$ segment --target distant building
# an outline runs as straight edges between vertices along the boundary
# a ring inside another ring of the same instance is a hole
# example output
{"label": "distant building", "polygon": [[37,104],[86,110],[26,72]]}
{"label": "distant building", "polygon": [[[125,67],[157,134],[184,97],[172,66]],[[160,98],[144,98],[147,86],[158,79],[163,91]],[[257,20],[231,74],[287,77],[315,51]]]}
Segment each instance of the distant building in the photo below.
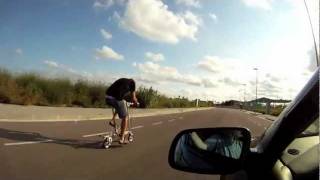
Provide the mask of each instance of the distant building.
{"label": "distant building", "polygon": [[[267,104],[274,105],[274,106],[281,105],[285,106],[289,104],[291,101],[291,100],[275,99],[271,99],[264,97],[260,98],[258,98],[257,101],[258,104],[263,106],[267,106]],[[252,100],[247,102],[249,105],[250,106],[254,106],[256,104],[256,100]]]}

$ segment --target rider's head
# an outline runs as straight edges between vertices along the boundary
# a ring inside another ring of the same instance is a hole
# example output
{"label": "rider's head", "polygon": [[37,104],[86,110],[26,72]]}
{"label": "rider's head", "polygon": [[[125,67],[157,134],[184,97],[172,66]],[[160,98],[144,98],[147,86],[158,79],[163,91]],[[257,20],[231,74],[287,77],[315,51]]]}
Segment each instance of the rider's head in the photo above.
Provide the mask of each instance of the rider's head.
{"label": "rider's head", "polygon": [[135,87],[136,89],[135,85],[135,81],[133,79],[129,79],[129,87],[131,92],[135,91]]}

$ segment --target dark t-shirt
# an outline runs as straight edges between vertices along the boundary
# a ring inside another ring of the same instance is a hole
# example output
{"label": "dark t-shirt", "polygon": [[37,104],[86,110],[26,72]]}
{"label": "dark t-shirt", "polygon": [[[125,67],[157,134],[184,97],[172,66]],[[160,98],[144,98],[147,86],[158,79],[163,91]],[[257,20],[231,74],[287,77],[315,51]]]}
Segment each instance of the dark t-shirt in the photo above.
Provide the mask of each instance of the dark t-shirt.
{"label": "dark t-shirt", "polygon": [[111,96],[117,99],[118,100],[123,100],[127,93],[136,91],[135,90],[135,81],[132,79],[122,78],[117,80],[107,89],[106,94],[106,95]]}

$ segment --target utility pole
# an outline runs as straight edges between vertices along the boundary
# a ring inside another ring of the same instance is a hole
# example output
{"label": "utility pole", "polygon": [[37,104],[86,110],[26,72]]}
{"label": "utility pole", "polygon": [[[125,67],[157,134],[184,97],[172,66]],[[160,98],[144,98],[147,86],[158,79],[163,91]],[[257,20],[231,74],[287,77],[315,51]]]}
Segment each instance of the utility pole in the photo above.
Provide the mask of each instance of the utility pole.
{"label": "utility pole", "polygon": [[239,95],[239,101],[241,101],[241,98],[242,94],[241,96],[242,90],[243,89],[239,89],[238,91]]}
{"label": "utility pole", "polygon": [[257,102],[258,98],[257,96],[258,82],[258,68],[256,68],[252,69],[256,71],[256,112],[258,109],[258,100]]}

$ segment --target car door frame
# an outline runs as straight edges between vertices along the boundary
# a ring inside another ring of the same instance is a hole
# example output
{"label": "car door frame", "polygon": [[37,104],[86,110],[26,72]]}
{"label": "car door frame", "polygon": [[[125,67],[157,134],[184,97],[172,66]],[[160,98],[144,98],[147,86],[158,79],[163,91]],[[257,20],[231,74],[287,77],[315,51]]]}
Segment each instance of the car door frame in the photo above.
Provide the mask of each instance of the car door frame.
{"label": "car door frame", "polygon": [[249,179],[253,179],[260,178],[258,179],[266,178],[266,179],[270,177],[271,170],[276,161],[280,158],[281,154],[289,144],[311,124],[319,115],[319,68],[317,68],[312,77],[294,100],[285,109],[266,131],[258,143],[256,147],[251,148],[250,152],[245,164],[246,164],[245,169],[249,178]]}

